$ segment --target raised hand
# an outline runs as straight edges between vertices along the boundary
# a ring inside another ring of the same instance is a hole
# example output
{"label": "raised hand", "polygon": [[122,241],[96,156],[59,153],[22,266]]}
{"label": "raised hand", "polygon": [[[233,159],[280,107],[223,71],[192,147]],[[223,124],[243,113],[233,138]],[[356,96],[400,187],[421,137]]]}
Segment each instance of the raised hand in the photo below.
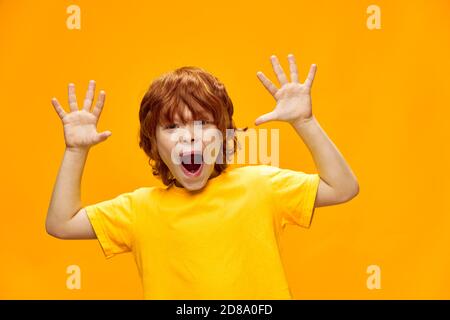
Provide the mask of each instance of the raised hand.
{"label": "raised hand", "polygon": [[92,111],[91,110],[95,89],[95,80],[90,80],[83,105],[83,109],[79,110],[75,93],[75,86],[71,82],[68,86],[68,96],[70,112],[66,113],[56,98],[52,98],[52,104],[62,121],[64,128],[65,143],[67,148],[73,148],[88,149],[92,146],[105,140],[111,135],[111,131],[106,131],[98,133],[96,128],[105,100],[105,93],[102,89],[99,93],[96,105]]}
{"label": "raised hand", "polygon": [[265,87],[276,100],[276,105],[274,110],[257,118],[254,125],[259,125],[266,122],[273,121],[285,121],[292,124],[307,120],[312,118],[311,89],[317,68],[315,64],[311,65],[308,76],[304,83],[299,83],[297,67],[294,56],[291,53],[288,57],[291,82],[289,82],[276,56],[271,56],[271,62],[275,73],[281,86],[279,89],[260,71],[256,75]]}

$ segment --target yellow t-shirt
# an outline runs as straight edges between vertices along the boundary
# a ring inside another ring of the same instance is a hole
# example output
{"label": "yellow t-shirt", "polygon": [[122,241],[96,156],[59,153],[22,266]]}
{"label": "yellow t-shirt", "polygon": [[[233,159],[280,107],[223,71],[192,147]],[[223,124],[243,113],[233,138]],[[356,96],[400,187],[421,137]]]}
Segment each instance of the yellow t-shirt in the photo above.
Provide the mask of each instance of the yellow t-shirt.
{"label": "yellow t-shirt", "polygon": [[167,187],[143,187],[109,200],[92,205],[85,208],[105,255],[108,258],[120,253],[131,251],[134,255],[143,285],[145,299],[292,299],[281,260],[279,242],[282,231],[287,223],[309,228],[314,210],[314,204],[320,178],[318,174],[310,174],[264,165],[227,169],[218,176],[208,181],[203,190],[192,193],[174,185]]}

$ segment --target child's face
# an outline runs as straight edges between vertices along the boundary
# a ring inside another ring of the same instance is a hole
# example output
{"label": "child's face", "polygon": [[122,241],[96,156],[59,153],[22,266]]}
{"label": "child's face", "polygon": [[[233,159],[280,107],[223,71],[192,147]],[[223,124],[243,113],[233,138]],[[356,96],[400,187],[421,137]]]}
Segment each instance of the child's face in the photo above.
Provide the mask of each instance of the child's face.
{"label": "child's face", "polygon": [[218,130],[211,114],[204,115],[202,119],[193,120],[191,111],[185,107],[182,111],[186,120],[186,124],[182,122],[176,114],[172,123],[162,123],[157,125],[156,132],[157,149],[162,160],[180,185],[189,190],[198,190],[204,187],[211,175],[216,173],[214,169],[214,164],[218,155],[216,155],[212,160],[210,155],[208,161],[204,161],[205,148],[210,148],[213,142],[211,138],[206,138],[211,135],[204,135],[206,129]]}

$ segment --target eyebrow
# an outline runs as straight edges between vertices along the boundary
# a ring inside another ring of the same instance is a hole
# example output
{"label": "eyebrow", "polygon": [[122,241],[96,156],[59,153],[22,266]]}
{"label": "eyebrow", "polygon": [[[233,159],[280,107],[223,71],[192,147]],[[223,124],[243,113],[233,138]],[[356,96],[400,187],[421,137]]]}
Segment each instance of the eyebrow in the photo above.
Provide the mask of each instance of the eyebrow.
{"label": "eyebrow", "polygon": [[163,116],[160,122],[160,123],[164,124],[171,123],[178,123],[191,122],[195,121],[206,120],[210,122],[215,122],[215,120],[213,116],[209,114],[203,114],[196,118],[188,120],[189,121],[184,121],[179,117],[175,117],[172,119],[167,119],[164,117]]}

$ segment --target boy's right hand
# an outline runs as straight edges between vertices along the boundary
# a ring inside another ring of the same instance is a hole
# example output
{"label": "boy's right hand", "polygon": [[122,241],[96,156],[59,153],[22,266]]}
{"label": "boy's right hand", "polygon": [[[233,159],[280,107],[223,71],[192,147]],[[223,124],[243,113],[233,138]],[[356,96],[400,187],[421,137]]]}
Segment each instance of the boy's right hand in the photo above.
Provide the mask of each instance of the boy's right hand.
{"label": "boy's right hand", "polygon": [[96,105],[91,113],[92,102],[94,97],[95,87],[95,80],[90,80],[85,99],[81,110],[78,109],[77,101],[75,93],[75,85],[71,83],[68,86],[68,97],[70,109],[70,113],[66,113],[56,98],[52,98],[52,104],[63,123],[66,148],[75,149],[87,150],[92,146],[105,140],[111,135],[111,131],[106,131],[98,133],[96,128],[105,100],[105,93],[102,89],[99,94]]}

